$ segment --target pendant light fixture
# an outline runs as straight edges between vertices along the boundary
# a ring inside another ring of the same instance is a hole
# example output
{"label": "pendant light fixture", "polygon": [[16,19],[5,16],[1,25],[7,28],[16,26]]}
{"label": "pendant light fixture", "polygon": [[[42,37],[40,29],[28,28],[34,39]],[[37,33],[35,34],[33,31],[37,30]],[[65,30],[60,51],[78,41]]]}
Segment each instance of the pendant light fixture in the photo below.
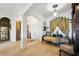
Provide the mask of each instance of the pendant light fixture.
{"label": "pendant light fixture", "polygon": [[57,10],[56,9],[58,6],[59,5],[55,4],[52,6],[54,10],[53,15],[55,18],[57,15]]}

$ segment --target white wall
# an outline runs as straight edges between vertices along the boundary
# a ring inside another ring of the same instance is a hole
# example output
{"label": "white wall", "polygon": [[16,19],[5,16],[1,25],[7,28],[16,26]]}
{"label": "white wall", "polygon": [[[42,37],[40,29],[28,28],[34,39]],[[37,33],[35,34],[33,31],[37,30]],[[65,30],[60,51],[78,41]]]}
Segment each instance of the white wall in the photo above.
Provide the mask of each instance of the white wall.
{"label": "white wall", "polygon": [[70,10],[72,9],[61,12],[58,13],[57,16],[61,16],[71,19],[71,14],[72,10]]}
{"label": "white wall", "polygon": [[37,22],[31,25],[30,24],[31,34],[31,38],[34,39],[41,39],[42,33],[42,23],[39,21],[37,21]]}

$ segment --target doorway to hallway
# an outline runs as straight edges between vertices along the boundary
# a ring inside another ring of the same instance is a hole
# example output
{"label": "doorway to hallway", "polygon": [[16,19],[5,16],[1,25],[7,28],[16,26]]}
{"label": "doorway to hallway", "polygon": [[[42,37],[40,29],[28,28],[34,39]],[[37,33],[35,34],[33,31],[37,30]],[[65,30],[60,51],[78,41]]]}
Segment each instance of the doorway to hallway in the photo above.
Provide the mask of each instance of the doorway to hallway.
{"label": "doorway to hallway", "polygon": [[28,23],[27,26],[27,43],[29,44],[34,42],[35,40],[34,41],[31,37],[31,27]]}
{"label": "doorway to hallway", "polygon": [[36,42],[38,39],[39,32],[38,19],[34,16],[27,16],[27,44],[30,44]]}

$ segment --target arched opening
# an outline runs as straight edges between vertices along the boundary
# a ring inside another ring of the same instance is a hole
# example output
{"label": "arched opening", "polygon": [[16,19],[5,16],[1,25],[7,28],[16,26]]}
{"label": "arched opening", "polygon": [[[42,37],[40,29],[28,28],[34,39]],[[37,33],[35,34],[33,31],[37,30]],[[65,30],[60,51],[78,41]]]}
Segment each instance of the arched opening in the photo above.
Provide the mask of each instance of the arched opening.
{"label": "arched opening", "polygon": [[10,40],[10,30],[11,28],[10,19],[6,17],[2,17],[0,20],[0,40],[1,42],[4,41]]}
{"label": "arched opening", "polygon": [[39,19],[34,16],[27,16],[27,43],[29,44],[38,40],[39,39],[40,33],[41,32],[40,29],[40,24],[39,26],[40,22]]}

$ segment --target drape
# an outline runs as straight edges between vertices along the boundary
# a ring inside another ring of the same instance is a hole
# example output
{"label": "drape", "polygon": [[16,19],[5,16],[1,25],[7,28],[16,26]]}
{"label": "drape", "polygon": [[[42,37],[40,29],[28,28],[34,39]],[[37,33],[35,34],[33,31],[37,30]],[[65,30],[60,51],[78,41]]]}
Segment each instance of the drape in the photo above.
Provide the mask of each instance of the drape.
{"label": "drape", "polygon": [[59,26],[60,30],[64,33],[67,33],[68,32],[69,24],[68,19],[65,18],[67,17],[57,17],[57,18],[52,20],[50,23],[50,31],[53,32],[57,26],[58,28]]}
{"label": "drape", "polygon": [[57,22],[54,18],[53,21],[50,22],[50,31],[53,32],[57,26]]}
{"label": "drape", "polygon": [[68,19],[64,18],[63,17],[60,21],[59,25],[58,26],[63,33],[67,33],[68,32],[69,24]]}

